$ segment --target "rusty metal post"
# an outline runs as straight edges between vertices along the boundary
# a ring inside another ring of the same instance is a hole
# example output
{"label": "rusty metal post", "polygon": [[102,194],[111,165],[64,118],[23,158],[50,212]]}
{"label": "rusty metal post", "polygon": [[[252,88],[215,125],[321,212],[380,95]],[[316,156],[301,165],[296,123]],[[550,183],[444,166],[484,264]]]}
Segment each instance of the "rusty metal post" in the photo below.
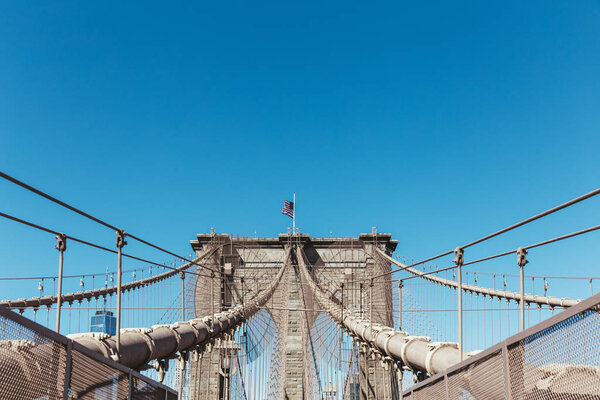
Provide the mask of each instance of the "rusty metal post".
{"label": "rusty metal post", "polygon": [[131,371],[131,369],[128,373],[128,389],[127,400],[132,400],[133,388],[133,379]]}
{"label": "rusty metal post", "polygon": [[183,271],[180,272],[180,276],[182,283],[182,321],[184,321],[186,320],[185,315],[185,272]]}
{"label": "rusty metal post", "polygon": [[66,362],[64,376],[63,392],[62,396],[63,400],[69,400],[70,396],[69,395],[69,390],[71,382],[72,368],[72,354],[73,340],[68,340],[66,348]]}
{"label": "rusty metal post", "polygon": [[505,399],[511,400],[513,399],[511,387],[510,376],[510,369],[509,354],[506,342],[506,340],[503,344],[501,353],[503,360],[503,379],[504,383]]}
{"label": "rusty metal post", "polygon": [[341,286],[341,325],[343,328],[344,324],[344,284],[342,281]]}
{"label": "rusty metal post", "polygon": [[211,274],[211,305],[212,323],[214,323],[214,317],[215,313],[214,306],[214,282],[215,274],[213,271]]}
{"label": "rusty metal post", "polygon": [[401,332],[402,329],[402,299],[403,281],[401,280],[399,280],[399,306],[398,319],[399,323],[398,327]]}
{"label": "rusty metal post", "polygon": [[55,247],[59,252],[59,269],[58,280],[57,303],[56,326],[56,332],[60,334],[61,303],[62,305],[62,289],[63,271],[64,251],[66,250],[66,246],[67,238],[65,234],[59,233],[56,237],[57,241],[57,245]]}
{"label": "rusty metal post", "polygon": [[244,322],[246,317],[245,314],[245,309],[244,292],[244,277],[242,277],[240,278],[241,282],[241,294],[242,306],[243,314]]}
{"label": "rusty metal post", "polygon": [[363,318],[364,318],[363,309],[363,284],[362,281],[359,285],[359,289],[360,293],[359,293],[360,311],[360,317]]}
{"label": "rusty metal post", "polygon": [[462,294],[463,289],[462,282],[462,267],[464,260],[464,251],[461,247],[457,247],[454,252],[456,255],[454,261],[457,267],[458,282],[457,286],[458,298],[458,336],[459,346],[461,361],[463,360],[463,318],[462,311],[463,313]]}
{"label": "rusty metal post", "polygon": [[116,332],[116,341],[117,355],[120,359],[120,340],[121,318],[121,296],[122,274],[122,247],[128,243],[125,240],[126,233],[120,229],[116,231],[116,244],[118,251],[117,292],[117,309]]}
{"label": "rusty metal post", "polygon": [[517,251],[518,263],[520,270],[520,323],[521,331],[525,330],[525,315],[524,306],[525,302],[524,287],[524,267],[528,262],[526,258],[527,252],[526,248],[520,247]]}
{"label": "rusty metal post", "polygon": [[372,343],[373,335],[372,327],[373,323],[373,313],[372,315],[373,309],[373,278],[371,278],[369,283],[370,289],[370,308],[369,312],[370,328],[370,340]]}
{"label": "rusty metal post", "polygon": [[339,347],[339,363],[338,367],[340,371],[342,370],[341,366],[342,366],[341,360],[342,352],[343,333],[344,323],[344,282],[342,282],[341,285],[341,321],[339,326],[340,330]]}
{"label": "rusty metal post", "polygon": [[444,375],[444,387],[446,400],[452,400],[450,396],[449,386],[448,377],[446,373]]}

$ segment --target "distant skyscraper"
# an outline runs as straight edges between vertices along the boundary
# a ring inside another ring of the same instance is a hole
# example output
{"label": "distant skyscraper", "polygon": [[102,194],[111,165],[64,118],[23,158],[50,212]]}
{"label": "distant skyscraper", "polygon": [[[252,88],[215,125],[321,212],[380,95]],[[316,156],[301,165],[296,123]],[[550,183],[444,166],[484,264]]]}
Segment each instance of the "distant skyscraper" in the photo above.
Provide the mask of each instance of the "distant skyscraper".
{"label": "distant skyscraper", "polygon": [[238,340],[239,345],[243,352],[245,352],[247,357],[250,362],[253,362],[261,353],[261,347],[256,345],[256,341],[253,337],[252,330],[248,331],[244,329],[242,330]]}
{"label": "distant skyscraper", "polygon": [[91,317],[90,322],[90,332],[101,332],[106,333],[112,336],[116,334],[116,319],[111,311],[101,310],[103,311],[96,311],[95,315]]}

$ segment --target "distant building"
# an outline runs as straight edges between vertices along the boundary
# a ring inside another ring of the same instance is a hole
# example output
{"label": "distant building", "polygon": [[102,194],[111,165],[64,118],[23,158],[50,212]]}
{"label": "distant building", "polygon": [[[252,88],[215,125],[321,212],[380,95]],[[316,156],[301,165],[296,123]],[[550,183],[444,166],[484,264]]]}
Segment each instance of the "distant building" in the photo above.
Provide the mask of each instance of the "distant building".
{"label": "distant building", "polygon": [[90,332],[101,332],[106,333],[112,336],[116,334],[116,319],[111,311],[96,311],[95,315],[91,317],[90,322]]}
{"label": "distant building", "polygon": [[360,400],[360,388],[359,377],[357,373],[349,375],[348,389],[349,395],[350,400]]}
{"label": "distant building", "polygon": [[252,362],[261,354],[261,347],[256,345],[256,341],[253,338],[252,331],[246,331],[244,328],[239,336],[238,341],[240,347],[245,354],[246,352],[246,356],[249,361]]}

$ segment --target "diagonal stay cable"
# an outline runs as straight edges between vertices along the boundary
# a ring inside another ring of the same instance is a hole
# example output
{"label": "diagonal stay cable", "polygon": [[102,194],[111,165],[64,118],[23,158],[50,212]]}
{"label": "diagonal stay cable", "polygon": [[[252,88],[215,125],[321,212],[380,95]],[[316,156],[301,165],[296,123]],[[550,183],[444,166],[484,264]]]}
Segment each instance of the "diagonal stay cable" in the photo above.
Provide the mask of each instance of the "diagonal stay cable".
{"label": "diagonal stay cable", "polygon": [[[521,221],[478,239],[462,246],[458,248],[464,249],[472,246],[527,224],[544,217],[580,202],[600,194],[600,187],[590,192],[566,202],[540,213]],[[454,253],[454,249],[417,262],[410,265],[393,270],[367,279],[373,279],[388,275],[431,261]]]}
{"label": "diagonal stay cable", "polygon": [[[94,216],[64,202],[48,194],[25,183],[1,171],[0,172],[0,177],[1,177],[36,194],[85,217],[91,220],[115,231],[121,231],[131,238],[156,249],[179,259],[196,264],[195,261],[186,258],[176,254],[161,247],[153,244],[136,236],[126,232],[121,229]],[[223,275],[223,271],[209,269],[213,272]]]}

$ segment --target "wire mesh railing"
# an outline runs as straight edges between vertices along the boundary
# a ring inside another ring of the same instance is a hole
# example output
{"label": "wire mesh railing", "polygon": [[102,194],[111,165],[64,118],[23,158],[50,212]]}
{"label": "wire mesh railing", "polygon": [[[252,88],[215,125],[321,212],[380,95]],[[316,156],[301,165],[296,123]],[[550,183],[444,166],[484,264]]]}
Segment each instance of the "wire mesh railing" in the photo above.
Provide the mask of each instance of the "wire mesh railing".
{"label": "wire mesh railing", "polygon": [[4,307],[0,307],[0,375],[2,383],[0,387],[0,399],[26,400],[33,399],[84,399],[173,400],[177,399],[177,392],[135,371],[88,350],[74,341],[11,311]]}
{"label": "wire mesh railing", "polygon": [[403,393],[403,399],[492,399],[600,399],[600,294],[596,294],[576,305],[536,325],[505,340],[470,358],[412,387]]}

